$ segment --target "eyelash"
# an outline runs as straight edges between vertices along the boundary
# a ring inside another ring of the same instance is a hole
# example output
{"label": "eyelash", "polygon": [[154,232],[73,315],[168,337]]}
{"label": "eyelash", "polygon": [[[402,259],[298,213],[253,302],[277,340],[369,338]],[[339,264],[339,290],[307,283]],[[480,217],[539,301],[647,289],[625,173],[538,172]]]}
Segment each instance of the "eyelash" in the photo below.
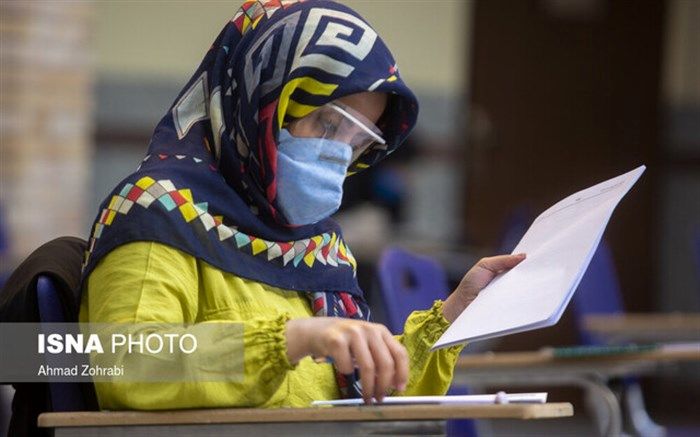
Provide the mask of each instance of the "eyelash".
{"label": "eyelash", "polygon": [[329,133],[334,134],[338,127],[337,124],[329,114],[319,114],[317,119],[323,130],[323,134]]}
{"label": "eyelash", "polygon": [[323,121],[322,119],[322,124],[324,131],[324,133],[329,133],[333,134],[335,133],[337,129],[337,125],[333,122],[333,120],[328,119],[324,119]]}

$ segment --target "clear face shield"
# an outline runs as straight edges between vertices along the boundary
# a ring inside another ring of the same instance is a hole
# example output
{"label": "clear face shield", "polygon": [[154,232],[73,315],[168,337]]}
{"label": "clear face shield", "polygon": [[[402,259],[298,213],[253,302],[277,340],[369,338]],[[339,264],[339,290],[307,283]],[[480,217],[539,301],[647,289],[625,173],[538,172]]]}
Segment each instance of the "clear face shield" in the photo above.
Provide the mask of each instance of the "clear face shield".
{"label": "clear face shield", "polygon": [[307,115],[288,124],[287,128],[297,137],[309,137],[333,140],[349,144],[353,150],[351,162],[356,161],[362,153],[376,143],[384,145],[385,141],[379,128],[362,114],[350,107],[339,102],[330,102]]}

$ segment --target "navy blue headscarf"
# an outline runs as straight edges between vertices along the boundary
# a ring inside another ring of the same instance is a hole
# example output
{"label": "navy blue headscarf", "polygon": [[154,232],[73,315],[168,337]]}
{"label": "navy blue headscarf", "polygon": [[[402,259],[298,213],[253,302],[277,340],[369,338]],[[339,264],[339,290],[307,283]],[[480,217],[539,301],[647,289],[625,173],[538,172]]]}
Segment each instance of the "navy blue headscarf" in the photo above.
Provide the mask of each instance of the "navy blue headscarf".
{"label": "navy blue headscarf", "polygon": [[117,246],[135,241],[155,241],[177,248],[222,270],[283,289],[309,293],[315,314],[368,319],[370,315],[355,276],[356,264],[337,224],[330,218],[311,225],[291,226],[279,211],[276,200],[277,139],[280,128],[288,121],[303,117],[324,104],[344,96],[369,90],[388,93],[387,109],[377,123],[387,143],[366,150],[347,172],[352,174],[378,162],[402,143],[415,124],[418,110],[417,100],[401,79],[395,62],[387,47],[364,19],[343,4],[322,0],[297,1],[247,1],[221,31],[198,68],[155,129],[147,154],[137,171],[123,180],[102,204],[90,238],[84,266],[84,279],[101,259]]}

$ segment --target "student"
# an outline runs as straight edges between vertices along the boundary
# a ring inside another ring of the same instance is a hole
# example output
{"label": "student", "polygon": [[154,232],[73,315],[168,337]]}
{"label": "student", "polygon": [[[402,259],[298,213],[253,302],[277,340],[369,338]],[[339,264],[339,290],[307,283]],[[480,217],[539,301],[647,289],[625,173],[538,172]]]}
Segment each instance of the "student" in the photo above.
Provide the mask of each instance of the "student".
{"label": "student", "polygon": [[[221,360],[241,357],[243,373],[237,380],[213,382],[95,383],[100,405],[103,409],[156,409],[237,406],[308,406],[312,400],[363,396],[367,402],[389,393],[411,395],[445,394],[461,346],[430,352],[432,344],[496,274],[521,262],[522,256],[501,256],[480,260],[450,297],[408,317],[403,334],[394,338],[384,326],[369,322],[369,311],[355,277],[356,263],[336,223],[328,217],[339,208],[344,178],[378,162],[401,144],[414,126],[419,108],[415,97],[402,80],[392,55],[367,22],[345,5],[328,1],[247,1],[217,37],[199,67],[155,129],[144,163],[106,198],[95,223],[86,255],[81,321],[120,323],[182,323],[193,326],[209,322],[236,322],[244,329],[239,350],[223,341],[219,348]],[[317,362],[326,356],[334,364]]]}

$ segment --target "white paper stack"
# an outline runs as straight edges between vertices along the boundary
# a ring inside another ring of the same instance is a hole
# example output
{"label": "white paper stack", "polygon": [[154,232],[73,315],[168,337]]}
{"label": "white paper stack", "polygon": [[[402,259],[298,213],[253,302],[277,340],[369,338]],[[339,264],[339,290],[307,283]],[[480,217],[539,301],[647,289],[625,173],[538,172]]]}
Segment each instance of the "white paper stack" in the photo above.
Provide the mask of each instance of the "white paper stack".
{"label": "white paper stack", "polygon": [[[547,399],[547,392],[536,392],[534,393],[513,393],[466,395],[424,396],[407,396],[385,397],[380,405],[432,404],[483,404],[506,403],[545,403]],[[355,406],[364,404],[364,400],[360,398],[348,399],[324,401],[317,400],[312,402],[312,406]]]}
{"label": "white paper stack", "polygon": [[559,320],[585,272],[616,206],[645,170],[645,165],[634,170],[571,195],[548,209],[535,220],[512,253],[527,253],[527,258],[514,268],[494,279],[462,313],[434,345],[433,349],[470,341],[476,341],[551,326]]}

